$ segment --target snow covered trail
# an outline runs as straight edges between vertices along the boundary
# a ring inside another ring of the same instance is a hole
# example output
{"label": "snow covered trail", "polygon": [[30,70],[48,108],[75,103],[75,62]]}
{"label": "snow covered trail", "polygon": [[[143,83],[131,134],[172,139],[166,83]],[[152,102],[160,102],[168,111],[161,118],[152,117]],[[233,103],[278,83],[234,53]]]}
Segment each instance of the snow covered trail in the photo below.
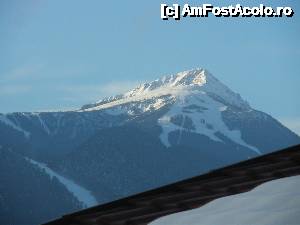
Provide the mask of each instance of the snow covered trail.
{"label": "snow covered trail", "polygon": [[80,202],[85,206],[83,207],[91,207],[97,205],[98,203],[96,199],[91,193],[91,192],[84,188],[80,186],[71,180],[64,177],[55,172],[47,166],[47,165],[28,158],[26,158],[28,161],[42,169],[44,169],[47,174],[51,177],[55,177],[65,186],[68,191],[72,193],[75,197]]}

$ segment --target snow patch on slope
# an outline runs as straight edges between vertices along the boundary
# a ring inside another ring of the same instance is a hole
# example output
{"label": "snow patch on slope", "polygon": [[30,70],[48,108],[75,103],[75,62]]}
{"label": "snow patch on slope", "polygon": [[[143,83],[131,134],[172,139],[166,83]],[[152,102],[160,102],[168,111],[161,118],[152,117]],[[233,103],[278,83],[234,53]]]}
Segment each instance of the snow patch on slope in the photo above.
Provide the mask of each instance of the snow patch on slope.
{"label": "snow patch on slope", "polygon": [[73,194],[78,200],[80,202],[85,206],[83,207],[91,207],[97,205],[98,203],[96,199],[91,193],[91,192],[82,187],[75,183],[73,181],[62,176],[50,169],[47,165],[28,158],[26,158],[29,162],[37,166],[45,171],[51,178],[54,177],[58,179],[66,188],[69,192]]}
{"label": "snow patch on slope", "polygon": [[149,225],[232,225],[236,224],[249,225],[281,225],[285,224],[294,225],[299,224],[300,218],[300,176],[295,176],[267,182],[248,192],[217,199],[199,208],[166,216],[156,220]]}
{"label": "snow patch on slope", "polygon": [[20,132],[22,132],[27,139],[29,138],[31,134],[29,134],[31,133],[23,129],[19,126],[18,126],[9,119],[4,115],[0,114],[0,122],[2,122],[7,125]]}
{"label": "snow patch on slope", "polygon": [[[202,134],[208,137],[213,141],[224,142],[216,135],[216,131],[221,133],[234,142],[238,144],[246,147],[254,151],[258,154],[262,153],[255,147],[248,144],[241,138],[241,134],[239,130],[229,130],[222,118],[221,112],[227,109],[228,107],[210,97],[204,92],[195,90],[186,95],[182,95],[177,97],[176,103],[172,105],[171,109],[162,117],[157,121],[163,130],[160,136],[162,142],[165,146],[170,147],[171,145],[169,142],[168,137],[170,132],[178,130],[181,132],[184,130],[197,133]],[[193,130],[184,127],[179,125],[174,124],[171,120],[177,116],[181,116],[184,118],[189,118],[193,123]]]}
{"label": "snow patch on slope", "polygon": [[36,115],[41,125],[45,132],[49,135],[50,133],[50,131],[48,127],[41,117],[40,118],[40,113],[34,113],[34,115]]}
{"label": "snow patch on slope", "polygon": [[[141,102],[145,100],[161,97],[161,96],[172,95],[177,96],[179,93],[187,91],[186,89],[182,87],[178,87],[168,88],[163,87],[158,89],[154,91],[146,92],[144,92],[138,95],[134,95],[119,99],[109,102],[98,105],[94,107],[78,110],[82,112],[85,111],[90,111],[106,109],[134,102]],[[159,104],[155,106],[157,110],[160,103],[156,103]]]}

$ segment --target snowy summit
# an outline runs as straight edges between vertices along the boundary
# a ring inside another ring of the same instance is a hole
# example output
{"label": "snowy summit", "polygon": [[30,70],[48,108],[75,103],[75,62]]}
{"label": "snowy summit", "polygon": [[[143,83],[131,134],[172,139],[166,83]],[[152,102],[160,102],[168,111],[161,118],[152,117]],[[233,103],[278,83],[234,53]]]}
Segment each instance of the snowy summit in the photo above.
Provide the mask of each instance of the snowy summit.
{"label": "snowy summit", "polygon": [[81,109],[85,111],[97,110],[111,107],[124,104],[130,102],[139,101],[156,97],[161,97],[167,95],[172,95],[173,97],[177,97],[192,94],[198,94],[197,91],[211,95],[215,95],[223,99],[229,103],[238,106],[238,107],[249,108],[248,103],[241,98],[240,95],[235,93],[223,84],[205,69],[194,69],[175,74],[175,75],[164,76],[161,78],[151,82],[142,84],[130,91],[124,94],[104,99],[94,104],[86,105]]}
{"label": "snowy summit", "polygon": [[95,104],[83,107],[80,111],[106,110],[107,114],[118,115],[122,114],[133,115],[153,111],[169,106],[169,111],[158,120],[158,124],[162,127],[163,131],[159,137],[166,147],[170,147],[169,134],[177,130],[181,131],[177,142],[181,141],[182,131],[188,131],[208,136],[212,141],[223,142],[217,134],[220,132],[232,141],[248,148],[259,154],[261,153],[257,148],[246,143],[241,137],[240,131],[236,130],[231,130],[227,127],[222,119],[221,112],[226,110],[229,105],[245,111],[251,110],[249,104],[236,93],[232,91],[217,79],[205,69],[196,69],[185,71],[174,75],[166,76],[149,83],[145,83],[130,91],[124,94],[103,100]]}

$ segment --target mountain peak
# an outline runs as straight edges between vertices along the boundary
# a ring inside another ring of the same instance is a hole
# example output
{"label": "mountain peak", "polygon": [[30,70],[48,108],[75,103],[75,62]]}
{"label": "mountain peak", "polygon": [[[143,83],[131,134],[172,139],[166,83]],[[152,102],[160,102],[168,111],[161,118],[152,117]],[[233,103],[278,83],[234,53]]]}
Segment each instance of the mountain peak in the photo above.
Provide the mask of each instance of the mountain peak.
{"label": "mountain peak", "polygon": [[177,73],[177,74],[166,76],[164,76],[161,78],[148,83],[147,83],[142,84],[133,90],[137,91],[150,91],[163,87],[193,86],[196,85],[201,86],[205,84],[206,82],[206,77],[208,73],[207,70],[202,69],[198,68],[198,69],[189,70]]}
{"label": "mountain peak", "polygon": [[180,85],[197,85],[201,86],[206,83],[206,71],[201,69],[194,69],[196,70],[185,71],[177,74],[173,85],[177,86]]}
{"label": "mountain peak", "polygon": [[179,96],[186,95],[197,92],[201,92],[216,98],[229,104],[237,106],[243,108],[248,108],[250,107],[247,102],[242,99],[239,94],[232,91],[226,86],[217,79],[210,73],[205,69],[199,68],[189,70],[177,73],[172,75],[164,76],[151,82],[144,83],[133,89],[129,91],[124,94],[106,98],[96,103],[83,106],[80,110],[96,110],[135,101],[138,101],[166,95]]}
{"label": "mountain peak", "polygon": [[174,75],[168,76],[166,76],[161,79],[157,80],[165,84],[166,85],[173,86],[188,86],[197,85],[201,86],[206,83],[206,77],[208,73],[206,70],[202,69],[194,69],[192,70],[191,70],[180,72]]}

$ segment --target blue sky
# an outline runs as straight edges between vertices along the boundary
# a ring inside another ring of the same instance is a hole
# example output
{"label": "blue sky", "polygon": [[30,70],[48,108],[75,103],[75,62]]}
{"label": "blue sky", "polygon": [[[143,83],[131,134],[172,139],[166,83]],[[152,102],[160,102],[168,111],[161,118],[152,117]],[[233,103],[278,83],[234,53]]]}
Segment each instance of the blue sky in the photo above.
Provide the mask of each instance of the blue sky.
{"label": "blue sky", "polygon": [[[300,133],[300,103],[299,99],[300,69],[300,4],[299,0],[281,1],[166,1],[157,0],[145,1],[105,1],[91,0],[87,1],[71,0],[29,0],[25,1],[3,0],[0,3],[0,112],[49,110],[47,109],[68,109],[77,108],[86,103],[93,102],[103,97],[122,92],[144,81],[149,81],[164,75],[198,67],[205,67],[220,80],[244,97],[254,108],[265,111]],[[262,3],[273,6],[292,6],[296,14],[291,18],[213,18],[191,18],[178,21],[161,21],[160,16],[160,3],[188,3],[195,5],[206,3],[222,6],[239,3],[252,6]]]}

